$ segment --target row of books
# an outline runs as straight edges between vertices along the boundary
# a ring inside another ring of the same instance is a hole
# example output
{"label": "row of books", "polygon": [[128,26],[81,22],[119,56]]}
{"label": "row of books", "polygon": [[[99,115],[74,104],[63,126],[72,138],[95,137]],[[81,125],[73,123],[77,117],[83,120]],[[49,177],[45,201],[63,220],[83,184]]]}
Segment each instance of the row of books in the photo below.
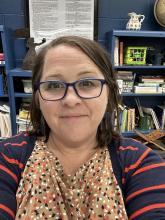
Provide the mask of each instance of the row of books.
{"label": "row of books", "polygon": [[128,108],[124,107],[124,108],[120,113],[120,131],[123,132],[133,131],[135,128],[135,108]]}
{"label": "row of books", "polygon": [[163,53],[157,52],[156,54],[156,48],[152,47],[153,46],[148,46],[132,45],[132,46],[127,44],[117,37],[115,38],[114,51],[114,66],[133,65],[147,65],[151,66],[152,65],[164,65],[162,58],[164,57]]}
{"label": "row of books", "polygon": [[30,115],[29,111],[30,105],[30,100],[26,99],[25,101],[24,99],[21,105],[19,110],[19,114],[18,114],[16,119],[17,127],[17,132],[20,132],[29,130],[31,128],[30,123]]}
{"label": "row of books", "polygon": [[123,64],[124,56],[124,48],[123,48],[124,46],[123,41],[119,41],[119,38],[115,38],[115,42],[114,55],[114,66],[124,65]]}
{"label": "row of books", "polygon": [[165,128],[165,105],[159,106],[161,105],[156,106],[156,108],[149,108],[141,106],[140,107],[139,100],[136,100],[137,106],[133,107],[121,106],[122,105],[119,106],[120,118],[120,131],[123,132],[127,132],[132,131],[136,128],[141,129],[139,130],[144,130],[159,129],[164,130]]}
{"label": "row of books", "polygon": [[159,75],[155,75],[139,76],[137,80],[135,81],[136,74],[131,71],[117,71],[116,74],[117,81],[119,88],[120,93],[132,93],[130,92],[139,93],[165,93],[165,77]]}
{"label": "row of books", "polygon": [[140,82],[135,84],[134,88],[134,92],[137,93],[165,93],[165,77],[164,77],[160,75],[152,75],[148,76],[140,76],[139,79]]}

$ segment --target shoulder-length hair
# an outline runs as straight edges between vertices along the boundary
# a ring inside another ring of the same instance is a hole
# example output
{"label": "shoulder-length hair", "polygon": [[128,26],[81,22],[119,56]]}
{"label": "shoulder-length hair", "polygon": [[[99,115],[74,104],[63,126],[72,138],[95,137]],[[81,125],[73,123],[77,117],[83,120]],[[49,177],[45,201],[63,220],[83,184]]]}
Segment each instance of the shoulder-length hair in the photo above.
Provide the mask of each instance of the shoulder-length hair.
{"label": "shoulder-length hair", "polygon": [[41,110],[40,112],[38,97],[36,87],[36,83],[40,82],[42,75],[45,57],[48,51],[53,48],[59,45],[66,45],[78,48],[92,60],[97,66],[100,70],[102,74],[103,74],[109,88],[109,94],[107,107],[105,115],[101,123],[98,128],[97,135],[98,145],[101,147],[106,145],[111,142],[113,137],[119,137],[119,134],[115,131],[113,123],[114,119],[114,115],[116,115],[117,121],[117,130],[119,130],[118,111],[118,106],[119,98],[118,87],[116,82],[115,75],[113,71],[110,57],[107,51],[101,46],[96,42],[82,37],[76,36],[64,36],[53,40],[41,50],[38,54],[36,58],[32,76],[32,86],[33,92],[30,112],[30,116],[33,129],[32,133],[38,136],[44,136],[46,141],[48,140],[50,129],[43,116]]}

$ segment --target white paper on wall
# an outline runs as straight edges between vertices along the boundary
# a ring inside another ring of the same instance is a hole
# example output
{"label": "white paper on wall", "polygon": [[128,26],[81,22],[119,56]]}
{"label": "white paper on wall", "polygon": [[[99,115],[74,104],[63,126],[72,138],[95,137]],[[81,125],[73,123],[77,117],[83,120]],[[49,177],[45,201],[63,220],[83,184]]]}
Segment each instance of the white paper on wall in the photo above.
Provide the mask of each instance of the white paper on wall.
{"label": "white paper on wall", "polygon": [[90,39],[94,39],[94,0],[29,0],[29,7],[30,29],[30,36],[35,38],[35,42],[41,42],[44,37],[48,41],[49,41],[59,36],[68,35],[76,35],[85,37]]}

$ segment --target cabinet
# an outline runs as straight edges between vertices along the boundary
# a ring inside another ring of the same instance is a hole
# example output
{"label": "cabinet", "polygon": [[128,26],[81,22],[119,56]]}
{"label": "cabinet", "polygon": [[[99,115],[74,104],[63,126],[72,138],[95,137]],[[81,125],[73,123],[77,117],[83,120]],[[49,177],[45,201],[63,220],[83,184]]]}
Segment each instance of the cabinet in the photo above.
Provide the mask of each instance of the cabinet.
{"label": "cabinet", "polygon": [[[11,119],[12,127],[12,133],[13,135],[17,133],[17,128],[16,117],[18,113],[19,107],[20,109],[20,104],[22,99],[27,99],[31,98],[31,94],[29,93],[24,93],[23,89],[23,85],[21,83],[21,79],[26,78],[31,78],[32,74],[31,71],[20,69],[22,68],[14,68],[9,70],[8,79],[9,88],[10,98]],[[19,83],[18,84],[18,85],[15,84]]]}
{"label": "cabinet", "polygon": [[0,25],[0,51],[1,55],[0,66],[0,102],[2,107],[0,113],[0,139],[4,138],[11,135],[11,115],[8,110],[8,108],[3,106],[5,104],[6,106],[6,102],[10,107],[9,88],[8,79],[9,67],[12,67],[13,65],[13,51],[11,39],[11,34],[10,30],[2,25]]}
{"label": "cabinet", "polygon": [[12,30],[2,25],[0,25],[0,35],[1,49],[5,55],[5,64],[0,64],[0,69],[4,69],[5,70],[6,84],[8,88],[7,94],[0,95],[0,100],[6,100],[9,102],[10,110],[11,127],[13,135],[17,133],[16,115],[18,114],[18,109],[20,105],[20,99],[25,98],[30,98],[32,94],[27,94],[23,92],[23,89],[20,82],[21,82],[22,77],[23,78],[31,77],[31,71],[26,71],[16,67],[14,53],[14,34]]}
{"label": "cabinet", "polygon": [[[165,84],[165,31],[137,31],[117,30],[113,30],[107,33],[107,47],[110,53],[114,69],[117,72],[121,71],[125,71],[125,72],[129,71],[133,72],[134,78],[134,85],[139,85],[140,79],[147,77],[156,77],[161,76],[164,80]],[[125,92],[121,94],[123,99],[123,103],[130,108],[137,108],[136,99],[140,100],[141,106],[154,109],[159,105],[165,105],[165,90],[160,92],[149,92],[149,91],[137,93],[135,89],[137,87],[133,87],[133,92]],[[136,55],[138,59],[134,62],[131,63],[127,57],[136,56],[128,53],[128,49],[132,48],[137,48],[144,49],[146,54],[145,55],[145,60],[138,58],[141,56],[137,53]],[[125,133],[125,135],[132,135],[135,134],[131,131]]]}

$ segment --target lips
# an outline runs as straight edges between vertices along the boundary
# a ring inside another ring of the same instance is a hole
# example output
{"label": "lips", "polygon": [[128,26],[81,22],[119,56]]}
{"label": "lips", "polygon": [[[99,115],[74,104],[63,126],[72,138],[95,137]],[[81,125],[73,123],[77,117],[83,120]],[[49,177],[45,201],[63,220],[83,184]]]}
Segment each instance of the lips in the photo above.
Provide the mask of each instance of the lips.
{"label": "lips", "polygon": [[76,115],[72,114],[74,115],[68,115],[60,116],[60,118],[73,118],[84,117],[88,115]]}

